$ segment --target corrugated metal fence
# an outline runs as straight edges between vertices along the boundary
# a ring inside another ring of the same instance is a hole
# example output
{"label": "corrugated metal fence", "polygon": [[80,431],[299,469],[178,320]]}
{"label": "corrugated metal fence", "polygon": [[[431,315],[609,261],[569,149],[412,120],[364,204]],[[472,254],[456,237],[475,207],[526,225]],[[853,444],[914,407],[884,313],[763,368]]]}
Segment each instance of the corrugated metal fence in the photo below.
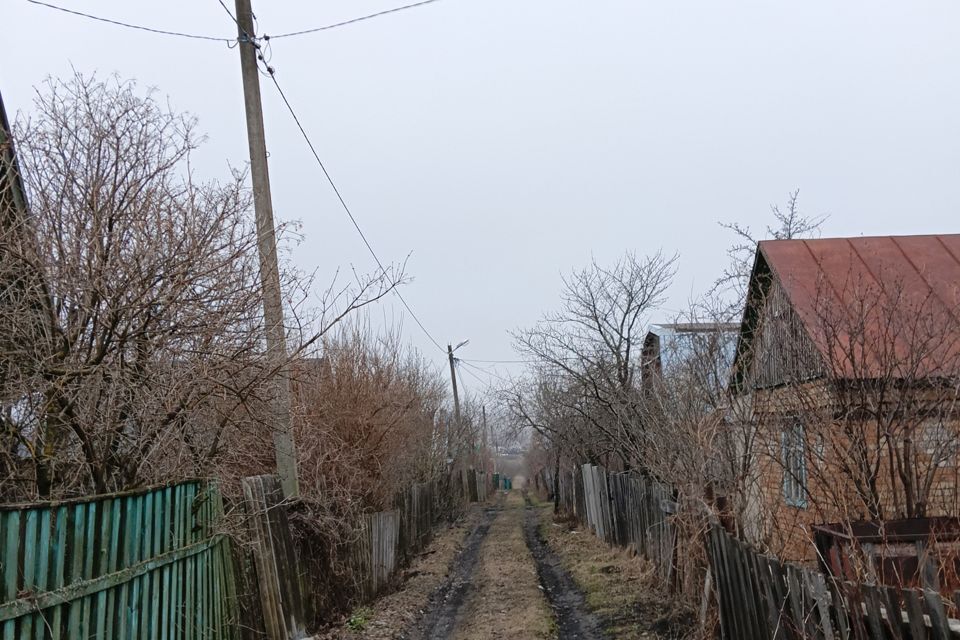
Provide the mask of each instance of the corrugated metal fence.
{"label": "corrugated metal fence", "polygon": [[237,635],[233,571],[229,540],[215,531],[224,508],[215,484],[188,481],[181,484],[128,493],[61,502],[0,507],[0,636],[3,640],[26,639],[119,638],[184,639],[232,639]]}
{"label": "corrugated metal fence", "polygon": [[[196,481],[138,491],[62,502],[0,507],[0,640],[66,640],[76,638],[176,640],[231,640],[240,637],[242,612],[247,633],[265,633],[271,637],[298,637],[310,616],[311,587],[324,582],[303,569],[305,558],[297,558],[280,486],[273,475],[244,479],[246,514],[252,544],[234,559],[230,539],[217,531],[223,515],[223,498],[214,483]],[[447,497],[437,482],[414,484],[396,498],[396,509],[363,516],[359,535],[348,551],[356,579],[356,599],[367,602],[388,586],[397,570],[428,544]],[[459,495],[485,501],[489,483],[485,474],[464,475]],[[241,611],[237,597],[254,598]]]}

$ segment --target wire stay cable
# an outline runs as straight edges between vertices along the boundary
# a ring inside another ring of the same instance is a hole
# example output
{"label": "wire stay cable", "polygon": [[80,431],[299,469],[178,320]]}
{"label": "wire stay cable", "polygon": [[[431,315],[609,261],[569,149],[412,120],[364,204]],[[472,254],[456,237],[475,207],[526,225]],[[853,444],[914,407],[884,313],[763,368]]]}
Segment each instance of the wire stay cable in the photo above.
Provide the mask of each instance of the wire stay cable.
{"label": "wire stay cable", "polygon": [[277,39],[309,34],[337,28],[391,14],[411,9],[438,2],[440,0],[422,0],[422,1],[358,17],[340,22],[318,27],[275,35],[264,34],[264,39]]}
{"label": "wire stay cable", "polygon": [[[236,17],[232,12],[227,6],[223,0],[218,0],[220,5],[236,25],[239,30],[240,26]],[[246,32],[243,33],[246,35]]]}
{"label": "wire stay cable", "polygon": [[[272,67],[268,67],[269,75],[283,102],[296,124],[326,179],[336,195],[340,203],[362,240],[367,249],[379,267],[382,273],[386,274],[386,269],[367,238],[325,165],[321,159],[313,143],[288,99],[280,86]],[[394,287],[393,292],[422,331],[436,347],[440,352],[447,353],[439,342],[433,336],[414,312],[401,293]]]}
{"label": "wire stay cable", "polygon": [[67,8],[39,0],[27,0],[27,2],[77,16],[118,26],[162,35],[166,35],[200,40],[230,43],[234,42],[236,38],[228,38],[174,31],[160,29],[121,21],[103,17]]}

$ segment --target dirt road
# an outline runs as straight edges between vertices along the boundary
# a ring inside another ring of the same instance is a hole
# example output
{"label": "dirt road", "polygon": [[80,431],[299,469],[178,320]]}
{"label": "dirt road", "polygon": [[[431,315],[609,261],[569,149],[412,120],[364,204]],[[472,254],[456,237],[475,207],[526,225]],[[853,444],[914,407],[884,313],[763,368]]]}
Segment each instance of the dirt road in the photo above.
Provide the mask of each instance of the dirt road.
{"label": "dirt road", "polygon": [[672,600],[667,592],[657,587],[653,567],[640,557],[610,547],[588,532],[552,518],[550,506],[529,504],[516,490],[485,505],[472,505],[465,516],[439,534],[408,570],[397,591],[354,613],[351,623],[322,637],[358,640],[455,640],[516,639],[600,640],[608,637],[626,640],[671,640],[694,637],[695,620],[689,608]]}
{"label": "dirt road", "polygon": [[430,605],[422,617],[412,623],[398,637],[414,640],[462,640],[501,639],[529,640],[555,638],[562,640],[597,640],[605,637],[596,618],[591,614],[574,582],[538,536],[538,515],[525,506],[522,496],[514,491],[486,509],[481,523],[469,536],[462,550],[455,560],[446,580],[434,591]]}

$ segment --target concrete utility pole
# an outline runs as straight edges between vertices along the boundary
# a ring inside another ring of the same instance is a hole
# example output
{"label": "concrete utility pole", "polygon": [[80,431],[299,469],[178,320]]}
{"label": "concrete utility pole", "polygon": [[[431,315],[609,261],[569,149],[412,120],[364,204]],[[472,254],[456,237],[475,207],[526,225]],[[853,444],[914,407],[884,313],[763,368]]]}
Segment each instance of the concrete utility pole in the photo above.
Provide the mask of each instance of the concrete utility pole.
{"label": "concrete utility pole", "polygon": [[253,18],[250,0],[236,0],[239,45],[253,188],[266,336],[267,364],[274,371],[271,424],[278,472],[285,497],[291,498],[299,495],[297,468],[292,429],[290,387],[276,242],[264,130],[257,58],[258,48],[254,36]]}

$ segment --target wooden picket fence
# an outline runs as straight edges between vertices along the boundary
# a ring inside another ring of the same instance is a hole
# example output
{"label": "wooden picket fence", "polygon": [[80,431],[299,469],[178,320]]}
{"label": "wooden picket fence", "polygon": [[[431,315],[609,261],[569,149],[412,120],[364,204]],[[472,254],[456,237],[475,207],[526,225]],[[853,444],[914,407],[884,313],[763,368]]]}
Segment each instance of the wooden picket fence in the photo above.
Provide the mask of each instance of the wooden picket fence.
{"label": "wooden picket fence", "polygon": [[[369,601],[384,590],[390,583],[397,569],[405,563],[426,546],[430,539],[439,516],[441,499],[438,484],[434,482],[414,484],[396,498],[396,510],[367,514],[361,524],[360,536],[351,549],[362,600]],[[466,497],[470,501],[486,501],[489,491],[489,483],[485,474],[468,470],[461,476]]]}
{"label": "wooden picket fence", "polygon": [[945,602],[939,593],[837,581],[817,571],[781,562],[775,558],[760,554],[716,526],[707,533],[707,549],[718,602],[723,637],[732,640],[788,640],[801,639],[830,640],[946,640],[960,637],[960,622],[947,614],[960,612],[960,591],[953,594],[953,602]]}
{"label": "wooden picket fence", "polygon": [[424,548],[431,538],[436,523],[439,518],[438,487],[436,482],[415,483],[397,497],[396,504],[399,515],[399,554],[402,561],[407,562],[417,553]]}
{"label": "wooden picket fence", "polygon": [[[441,497],[439,483],[433,482],[417,483],[409,487],[396,498],[396,510],[367,514],[362,525],[362,533],[354,551],[361,571],[364,599],[369,600],[382,591],[389,583],[395,571],[425,547],[430,540],[440,514]],[[484,474],[467,470],[461,476],[467,499],[471,501],[486,501],[488,494],[488,483]]]}
{"label": "wooden picket fence", "polygon": [[481,472],[475,472],[475,475],[477,487],[477,502],[485,502],[490,495],[490,482],[488,474]]}
{"label": "wooden picket fence", "polygon": [[587,525],[596,535],[611,544],[633,549],[647,558],[654,564],[660,577],[668,583],[673,577],[677,537],[676,531],[669,517],[673,504],[673,494],[670,488],[651,479],[628,473],[611,473],[600,466],[585,464],[578,470],[560,475],[559,494],[561,510]]}
{"label": "wooden picket fence", "polygon": [[361,525],[359,537],[352,546],[353,565],[361,601],[366,602],[371,600],[387,586],[397,566],[399,534],[399,522],[398,511],[389,511],[366,515]]}
{"label": "wooden picket fence", "polygon": [[0,636],[4,640],[52,640],[80,638],[148,638],[160,640],[234,639],[238,634],[230,540],[216,532],[223,510],[221,495],[214,484],[196,481],[132,492],[65,501],[17,506],[0,506]]}
{"label": "wooden picket fence", "polygon": [[462,488],[462,494],[467,502],[485,502],[489,494],[489,482],[487,474],[469,468],[461,471],[455,481],[459,483]]}

